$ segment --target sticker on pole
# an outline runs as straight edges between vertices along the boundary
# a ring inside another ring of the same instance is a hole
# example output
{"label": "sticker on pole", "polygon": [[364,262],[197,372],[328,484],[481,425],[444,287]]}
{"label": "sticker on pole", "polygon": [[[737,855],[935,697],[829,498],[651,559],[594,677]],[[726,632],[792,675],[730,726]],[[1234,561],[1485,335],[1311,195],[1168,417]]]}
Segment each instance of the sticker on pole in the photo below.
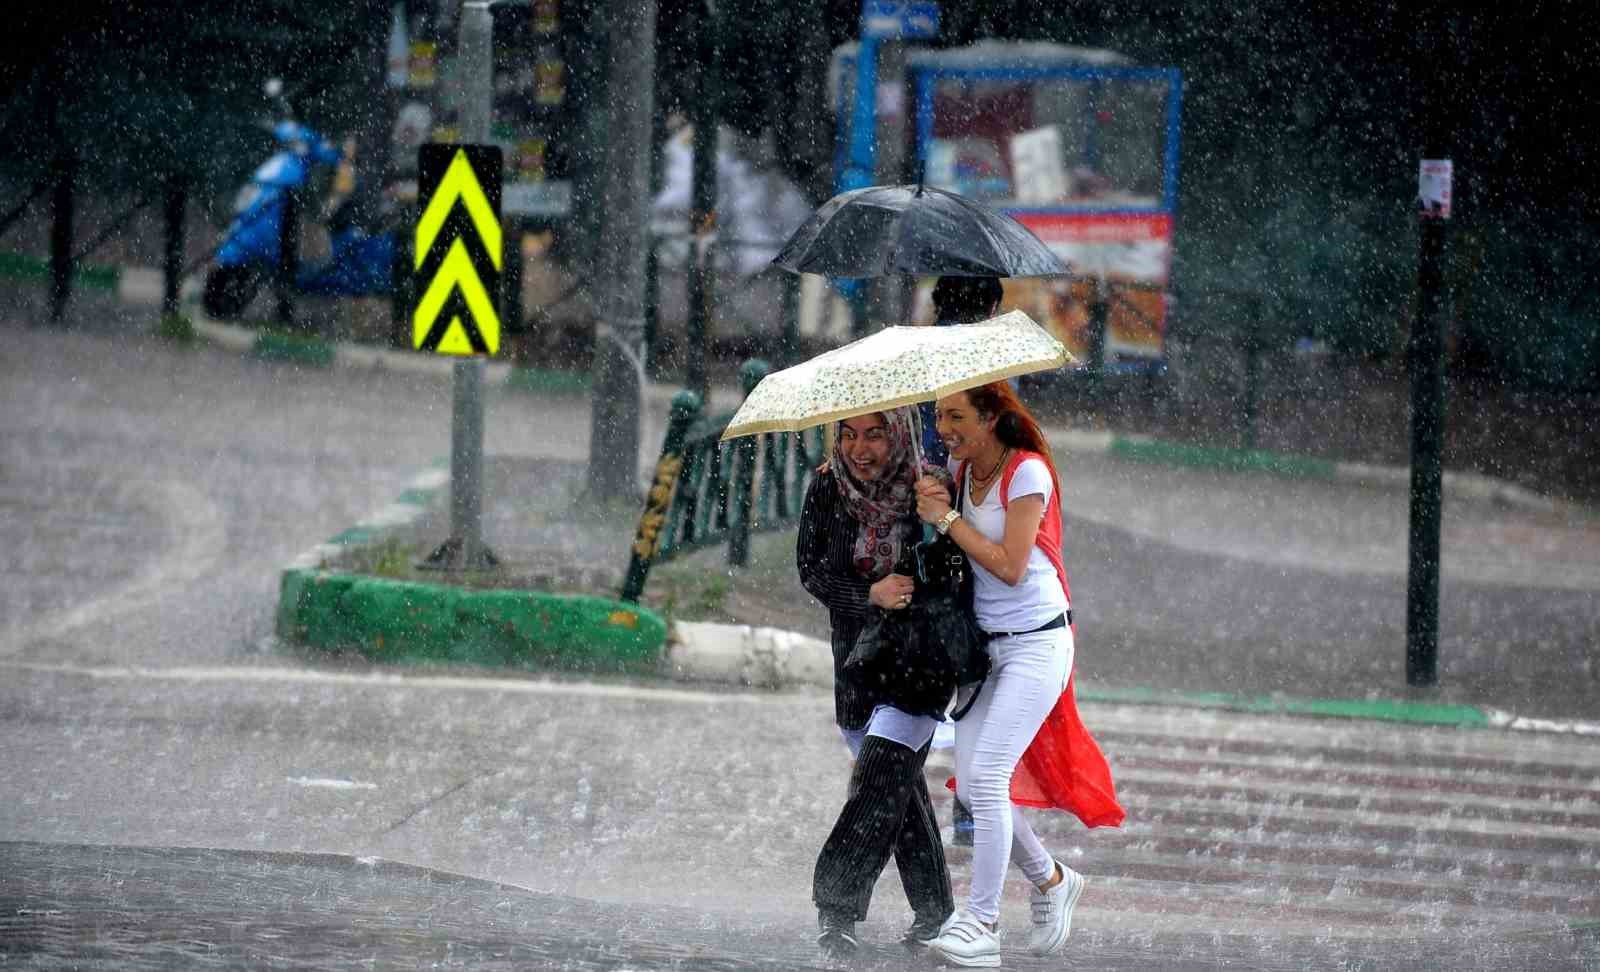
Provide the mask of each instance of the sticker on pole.
{"label": "sticker on pole", "polygon": [[447,355],[492,355],[497,352],[500,335],[498,303],[503,255],[500,217],[502,153],[498,146],[429,144],[419,149],[418,200],[421,215],[415,228],[412,320],[415,349]]}
{"label": "sticker on pole", "polygon": [[1420,161],[1418,193],[1419,217],[1431,219],[1449,219],[1451,210],[1452,160],[1425,160]]}

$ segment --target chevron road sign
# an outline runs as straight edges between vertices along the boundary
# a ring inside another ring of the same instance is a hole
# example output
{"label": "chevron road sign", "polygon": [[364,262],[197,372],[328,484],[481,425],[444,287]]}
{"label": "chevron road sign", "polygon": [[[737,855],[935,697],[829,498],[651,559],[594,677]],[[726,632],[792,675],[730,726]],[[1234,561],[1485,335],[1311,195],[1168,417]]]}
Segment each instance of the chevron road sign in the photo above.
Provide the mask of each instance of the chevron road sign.
{"label": "chevron road sign", "polygon": [[503,254],[500,218],[502,153],[498,146],[430,144],[420,147],[418,188],[420,212],[414,239],[413,342],[415,349],[450,355],[492,355],[497,352],[500,336],[498,309]]}

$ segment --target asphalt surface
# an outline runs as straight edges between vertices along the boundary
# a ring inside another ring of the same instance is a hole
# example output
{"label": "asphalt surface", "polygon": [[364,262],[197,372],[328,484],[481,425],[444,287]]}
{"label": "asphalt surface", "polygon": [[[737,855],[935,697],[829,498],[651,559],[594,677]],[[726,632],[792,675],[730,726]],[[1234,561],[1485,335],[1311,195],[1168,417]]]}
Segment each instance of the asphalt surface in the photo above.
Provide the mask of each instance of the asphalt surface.
{"label": "asphalt surface", "polygon": [[1596,719],[1600,709],[1600,521],[1579,511],[1544,512],[1454,496],[1445,501],[1439,600],[1438,688],[1410,693],[1405,687],[1408,495],[1403,488],[1225,473],[1080,456],[1066,459],[1067,533],[1075,605],[1082,605],[1082,677],[1104,684],[1327,698],[1407,698],[1478,705],[1545,717]]}
{"label": "asphalt surface", "polygon": [[[620,967],[714,967],[747,968],[810,964],[809,866],[843,794],[844,766],[823,693],[712,692],[617,682],[458,677],[232,666],[144,669],[116,666],[11,666],[0,695],[8,773],[0,786],[0,940],[5,950],[49,960],[168,963],[181,948],[244,964],[421,964],[442,953],[453,961],[588,968],[592,949],[608,947]],[[1130,821],[1122,829],[1087,833],[1059,814],[1037,815],[1041,838],[1089,879],[1067,959],[1086,968],[1313,967],[1581,968],[1597,960],[1595,746],[1569,737],[1096,705],[1084,711],[1113,758]],[[889,874],[862,933],[877,949],[870,964],[905,965],[891,945],[910,916]],[[1018,935],[1028,919],[1021,881],[1008,882],[1002,921]],[[968,858],[952,851],[955,882],[964,886]],[[1045,968],[1014,949],[1008,965]]]}
{"label": "asphalt surface", "polygon": [[[510,677],[483,671],[379,670],[344,659],[302,657],[270,638],[278,570],[298,553],[359,520],[448,450],[449,380],[429,375],[309,370],[144,339],[115,308],[88,309],[68,332],[3,319],[0,364],[0,541],[7,550],[0,607],[0,959],[47,967],[444,965],[591,968],[776,968],[812,966],[809,868],[843,793],[845,772],[826,691],[752,692],[601,678]],[[1087,968],[1600,968],[1600,744],[1585,735],[1420,727],[1100,703],[1083,710],[1111,756],[1131,821],[1122,830],[1086,832],[1058,814],[1038,818],[1047,843],[1091,878],[1064,961]],[[1103,570],[1078,570],[1074,594],[1135,616],[1196,586],[1210,599],[1292,580],[1303,593],[1284,598],[1278,659],[1350,650],[1364,629],[1313,639],[1317,627],[1381,602],[1393,576],[1231,556],[1212,541],[1102,523],[1087,489],[1074,508],[1106,538]],[[490,453],[572,461],[587,447],[587,403],[491,392],[485,445]],[[1125,663],[1135,685],[1160,680],[1137,663],[1134,641],[1174,659],[1170,671],[1187,680],[1264,644],[1242,636],[1243,610],[1227,626],[1196,612],[1192,645],[1168,619],[1093,661],[1100,680]],[[1568,588],[1452,575],[1510,598],[1504,612],[1548,612],[1543,642],[1564,630],[1585,660],[1596,622]],[[1232,495],[1265,524],[1255,484],[1207,483],[1211,473],[1112,470],[1107,497],[1149,482],[1180,496]],[[867,924],[865,967],[926,967],[891,945],[909,915],[889,875]],[[1527,677],[1554,698],[1595,698],[1569,670],[1541,662]],[[1026,894],[1010,881],[1002,919],[1018,936],[1027,923]],[[1073,540],[1079,562],[1095,562],[1093,533]],[[1007,965],[1042,968],[1013,947]],[[952,852],[958,889],[967,862]]]}

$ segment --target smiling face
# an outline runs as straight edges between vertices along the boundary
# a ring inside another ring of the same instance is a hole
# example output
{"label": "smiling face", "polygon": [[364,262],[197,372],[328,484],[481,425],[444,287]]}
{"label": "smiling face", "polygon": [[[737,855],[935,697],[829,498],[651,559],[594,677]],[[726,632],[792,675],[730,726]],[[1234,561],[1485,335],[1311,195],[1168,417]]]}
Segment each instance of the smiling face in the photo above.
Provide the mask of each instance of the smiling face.
{"label": "smiling face", "polygon": [[959,460],[969,461],[988,452],[994,444],[995,417],[982,415],[972,404],[966,392],[957,392],[936,401],[937,430],[951,456]]}
{"label": "smiling face", "polygon": [[884,473],[890,453],[890,442],[887,425],[881,412],[843,420],[840,425],[839,434],[840,449],[853,474],[863,482],[875,481]]}

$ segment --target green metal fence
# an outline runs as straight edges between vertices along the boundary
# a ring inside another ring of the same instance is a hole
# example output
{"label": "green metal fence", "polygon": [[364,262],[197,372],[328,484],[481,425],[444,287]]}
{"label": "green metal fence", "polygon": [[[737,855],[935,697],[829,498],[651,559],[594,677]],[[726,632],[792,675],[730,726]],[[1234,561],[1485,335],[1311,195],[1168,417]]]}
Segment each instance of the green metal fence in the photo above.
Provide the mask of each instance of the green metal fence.
{"label": "green metal fence", "polygon": [[[734,413],[704,415],[700,396],[685,390],[674,397],[667,432],[637,528],[621,599],[636,602],[641,595],[651,566],[684,552],[727,543],[729,565],[742,567],[748,562],[749,538],[755,532],[780,530],[797,523],[808,483],[822,459],[824,433],[821,427],[800,433],[771,433],[721,442],[721,436]],[[741,367],[741,382],[746,396],[770,369],[765,362],[751,359]]]}

